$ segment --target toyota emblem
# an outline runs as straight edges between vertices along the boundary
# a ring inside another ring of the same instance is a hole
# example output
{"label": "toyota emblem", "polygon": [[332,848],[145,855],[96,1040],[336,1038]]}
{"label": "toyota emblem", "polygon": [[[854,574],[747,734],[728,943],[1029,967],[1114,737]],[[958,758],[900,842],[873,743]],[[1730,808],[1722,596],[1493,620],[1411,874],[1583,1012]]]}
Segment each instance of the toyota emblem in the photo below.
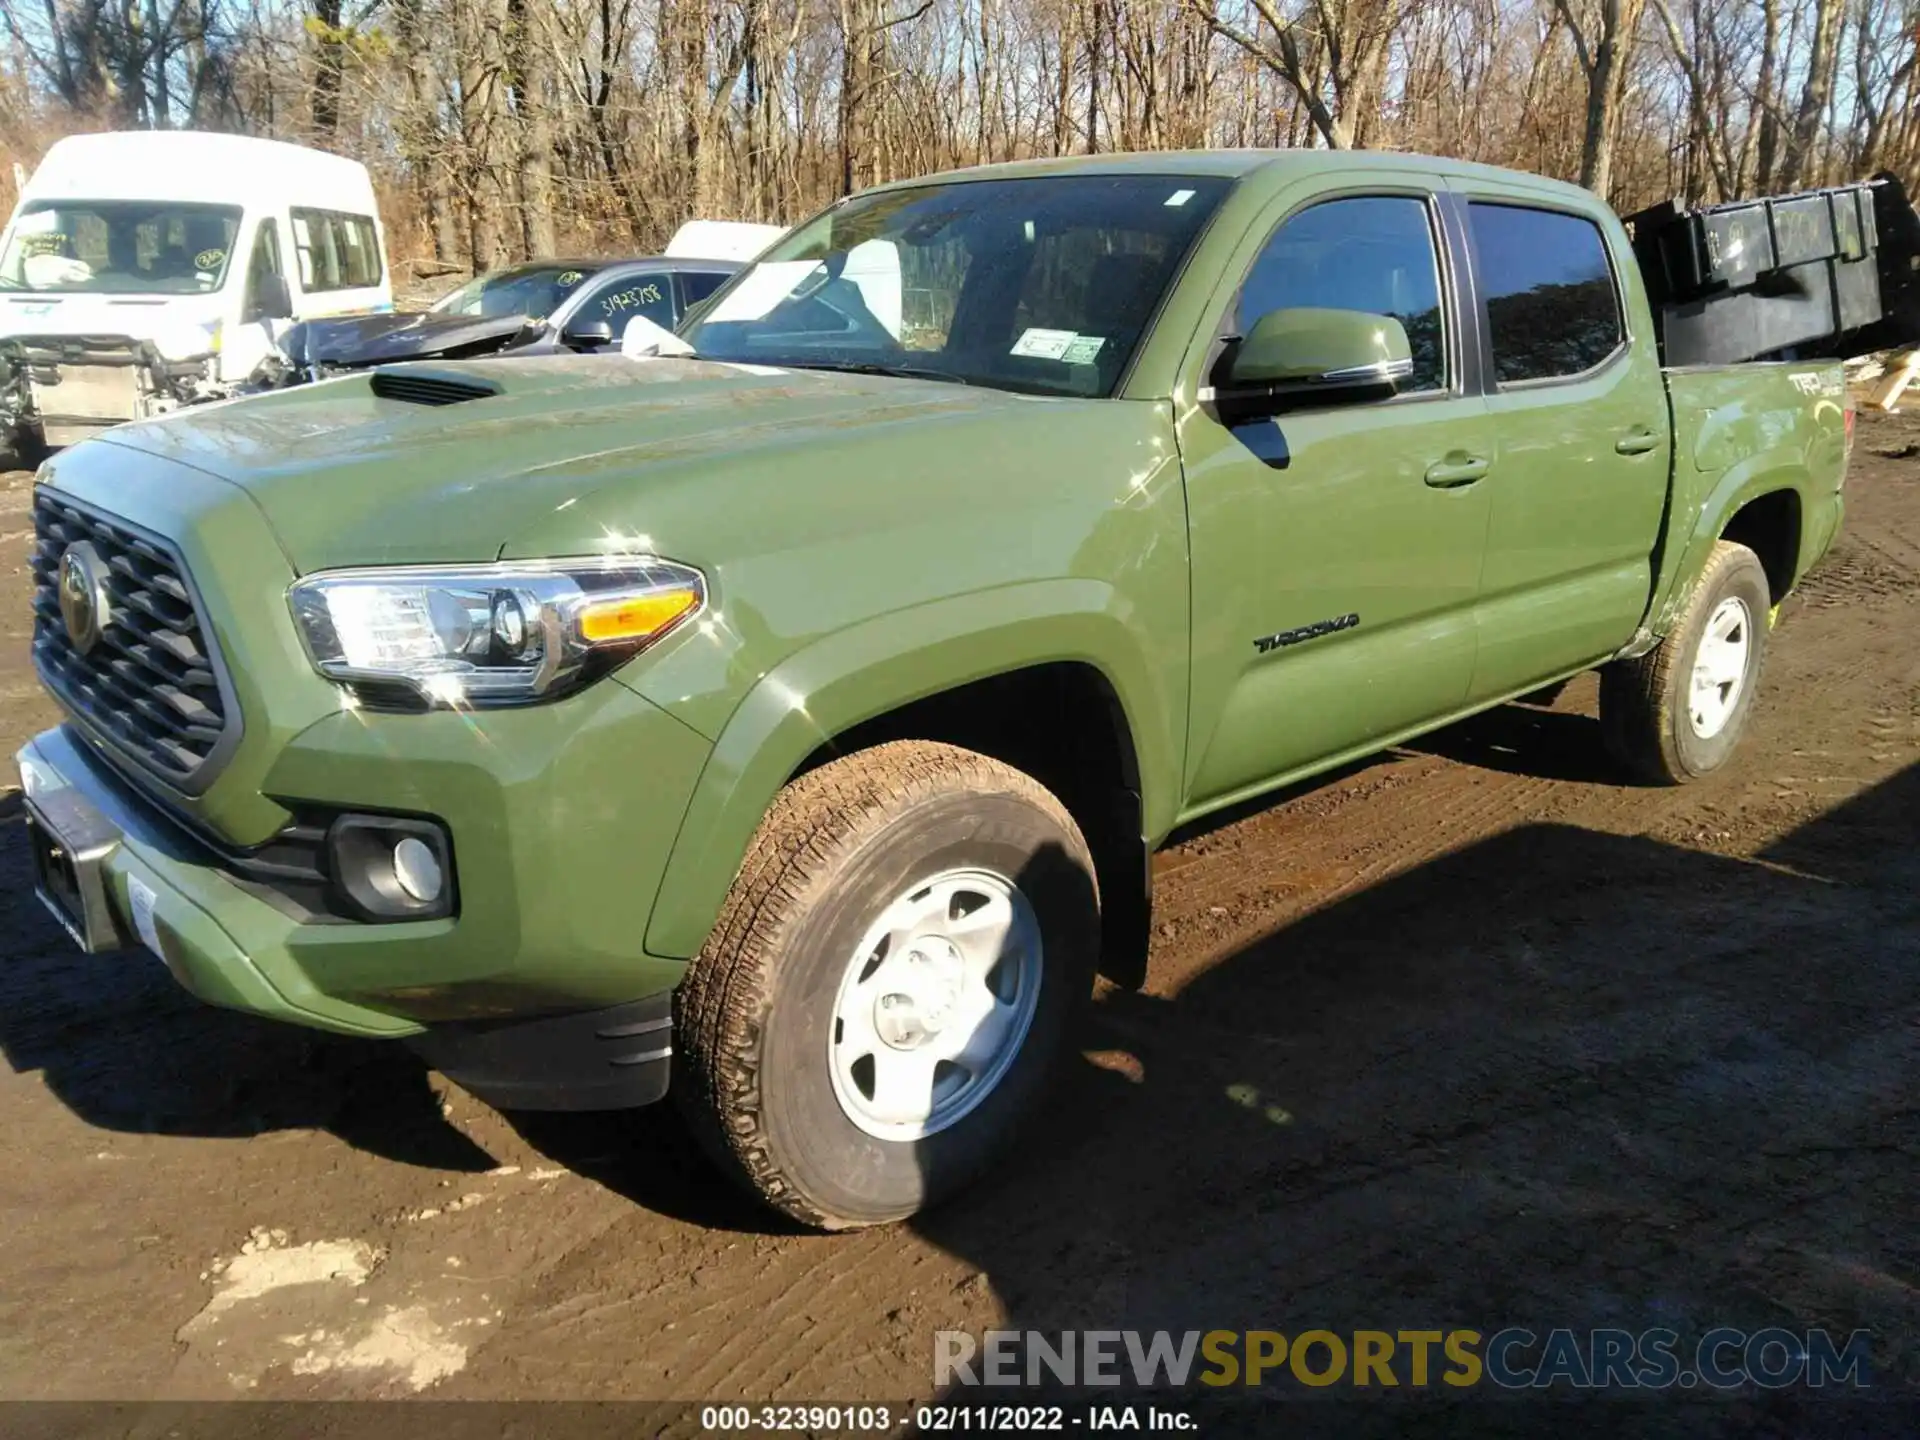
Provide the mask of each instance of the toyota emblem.
{"label": "toyota emblem", "polygon": [[79,541],[69,546],[62,555],[59,566],[58,603],[70,641],[80,654],[88,653],[98,641],[109,620],[105,575],[106,566],[91,542]]}

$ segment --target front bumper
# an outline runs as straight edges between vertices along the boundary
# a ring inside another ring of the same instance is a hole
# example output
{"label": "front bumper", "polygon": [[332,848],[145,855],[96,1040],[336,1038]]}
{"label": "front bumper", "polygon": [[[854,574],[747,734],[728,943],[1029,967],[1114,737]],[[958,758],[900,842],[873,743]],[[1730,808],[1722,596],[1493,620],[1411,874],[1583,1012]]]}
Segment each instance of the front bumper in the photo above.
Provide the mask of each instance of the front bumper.
{"label": "front bumper", "polygon": [[[234,872],[218,851],[106,762],[70,725],[45,731],[18,752],[25,800],[36,829],[52,833],[72,876],[63,920],[88,949],[144,945],[155,951],[185,988],[206,1002],[312,1027],[365,1036],[447,1038],[436,1050],[457,1080],[459,1037],[472,1039],[478,1057],[499,1070],[502,1024],[580,1015],[588,1034],[636,1022],[623,1012],[589,1023],[585,1015],[666,995],[678,980],[685,962],[646,955],[640,943],[677,828],[709,748],[703,739],[621,685],[605,684],[554,706],[488,714],[373,715],[342,711],[297,735],[268,768],[274,797],[291,804],[432,814],[451,833],[461,908],[451,919],[364,923],[309,913]],[[530,1051],[557,1057],[563,1048],[529,1032]]]}
{"label": "front bumper", "polygon": [[323,995],[291,961],[291,943],[298,925],[273,907],[235,888],[189,838],[92,754],[63,726],[35,736],[17,755],[24,798],[34,830],[36,851],[52,850],[53,875],[45,863],[36,864],[36,889],[45,905],[85,950],[97,954],[139,943],[154,951],[184,988],[209,1003],[348,1034],[397,1037],[420,1031],[421,1025],[402,1016]]}

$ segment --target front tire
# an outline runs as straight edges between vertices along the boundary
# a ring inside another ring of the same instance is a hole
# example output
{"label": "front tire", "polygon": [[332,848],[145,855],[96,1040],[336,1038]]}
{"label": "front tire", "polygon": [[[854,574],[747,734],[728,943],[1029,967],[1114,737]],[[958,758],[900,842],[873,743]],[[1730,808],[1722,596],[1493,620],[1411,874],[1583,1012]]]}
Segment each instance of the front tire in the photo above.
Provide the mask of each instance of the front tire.
{"label": "front tire", "polygon": [[1752,549],[1721,540],[1715,546],[1676,625],[1660,644],[1643,656],[1611,663],[1601,671],[1600,716],[1609,753],[1636,779],[1654,784],[1683,784],[1714,772],[1727,761],[1747,728],[1771,629],[1772,598],[1764,567]]}
{"label": "front tire", "polygon": [[911,741],[878,746],[810,771],[780,793],[751,844],[718,921],[676,995],[675,1094],[694,1131],[724,1168],[772,1207],[809,1226],[839,1230],[905,1218],[962,1187],[1000,1151],[1043,1083],[1072,1014],[1090,991],[1101,936],[1093,862],[1078,827],[1060,802],[1032,778],[985,756],[946,745]]}

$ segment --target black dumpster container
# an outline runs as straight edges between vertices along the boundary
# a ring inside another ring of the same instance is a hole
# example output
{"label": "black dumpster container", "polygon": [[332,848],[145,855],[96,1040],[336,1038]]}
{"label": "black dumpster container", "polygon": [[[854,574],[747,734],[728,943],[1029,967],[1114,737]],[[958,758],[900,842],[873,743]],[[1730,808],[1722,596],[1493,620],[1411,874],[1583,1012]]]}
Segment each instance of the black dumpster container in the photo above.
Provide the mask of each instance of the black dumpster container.
{"label": "black dumpster container", "polygon": [[1663,362],[1670,366],[1735,363],[1763,359],[1840,358],[1920,343],[1920,219],[1897,176],[1884,172],[1858,184],[1691,209],[1670,201],[1626,217],[1652,305]]}

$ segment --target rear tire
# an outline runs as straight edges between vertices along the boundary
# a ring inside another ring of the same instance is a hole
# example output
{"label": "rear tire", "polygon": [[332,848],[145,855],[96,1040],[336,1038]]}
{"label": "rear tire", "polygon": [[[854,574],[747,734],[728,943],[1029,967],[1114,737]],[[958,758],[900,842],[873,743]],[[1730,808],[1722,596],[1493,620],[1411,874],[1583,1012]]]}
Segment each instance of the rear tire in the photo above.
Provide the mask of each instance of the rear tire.
{"label": "rear tire", "polygon": [[1002,1148],[1051,1069],[1072,1011],[1089,995],[1101,936],[1093,862],[1078,827],[1060,802],[1032,778],[993,759],[948,745],[910,741],[877,746],[809,772],[782,790],[759,828],[714,928],[676,994],[674,1095],[697,1135],[726,1171],[772,1207],[809,1226],[839,1230],[905,1218],[964,1186]]}
{"label": "rear tire", "polygon": [[1631,776],[1647,784],[1682,784],[1714,772],[1727,761],[1747,728],[1771,629],[1772,601],[1765,569],[1752,549],[1722,540],[1716,544],[1676,625],[1664,640],[1645,655],[1608,664],[1601,672],[1600,716],[1609,753]]}

